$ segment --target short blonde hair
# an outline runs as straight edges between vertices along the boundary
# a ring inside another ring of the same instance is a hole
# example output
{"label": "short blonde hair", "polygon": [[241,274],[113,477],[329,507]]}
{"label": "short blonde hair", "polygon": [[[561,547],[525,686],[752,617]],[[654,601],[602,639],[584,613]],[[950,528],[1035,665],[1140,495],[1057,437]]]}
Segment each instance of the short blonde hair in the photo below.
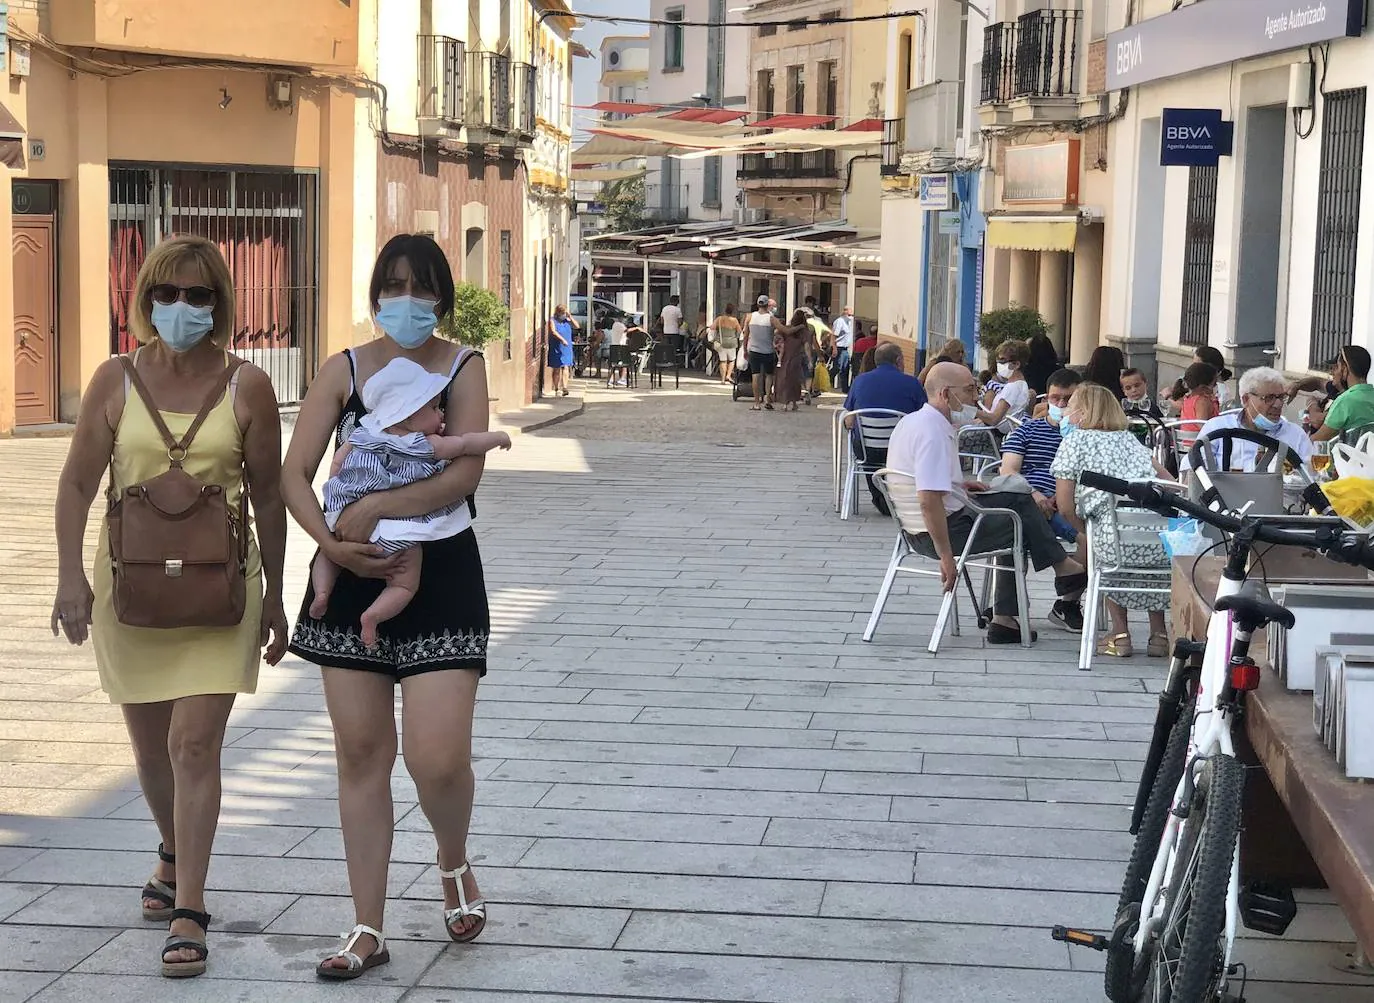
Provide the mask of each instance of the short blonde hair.
{"label": "short blonde hair", "polygon": [[1115,394],[1107,388],[1095,383],[1086,382],[1079,385],[1073,395],[1072,408],[1078,415],[1077,426],[1082,429],[1113,431],[1125,430],[1128,426],[1128,420]]}
{"label": "short blonde hair", "polygon": [[158,336],[151,320],[153,286],[173,282],[176,273],[189,262],[196,264],[201,281],[215,290],[216,302],[213,311],[213,326],[209,339],[216,348],[225,348],[232,342],[235,319],[235,304],[233,280],[224,259],[215,244],[198,236],[183,235],[171,238],[156,245],[148,254],[138,274],[130,302],[129,327],[139,344],[148,344]]}

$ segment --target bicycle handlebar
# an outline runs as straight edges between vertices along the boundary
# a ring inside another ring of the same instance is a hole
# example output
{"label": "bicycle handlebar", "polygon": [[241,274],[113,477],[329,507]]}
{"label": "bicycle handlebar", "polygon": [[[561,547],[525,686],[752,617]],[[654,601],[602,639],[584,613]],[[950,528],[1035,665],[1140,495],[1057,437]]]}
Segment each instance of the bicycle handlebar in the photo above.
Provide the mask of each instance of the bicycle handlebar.
{"label": "bicycle handlebar", "polygon": [[1257,541],[1273,544],[1295,546],[1318,551],[1335,560],[1374,571],[1374,539],[1367,534],[1332,526],[1320,526],[1311,530],[1282,529],[1265,525],[1262,516],[1236,517],[1212,510],[1190,499],[1169,491],[1150,481],[1128,481],[1098,472],[1084,470],[1078,481],[1085,486],[1128,498],[1136,505],[1162,514],[1183,513],[1233,535],[1247,528]]}

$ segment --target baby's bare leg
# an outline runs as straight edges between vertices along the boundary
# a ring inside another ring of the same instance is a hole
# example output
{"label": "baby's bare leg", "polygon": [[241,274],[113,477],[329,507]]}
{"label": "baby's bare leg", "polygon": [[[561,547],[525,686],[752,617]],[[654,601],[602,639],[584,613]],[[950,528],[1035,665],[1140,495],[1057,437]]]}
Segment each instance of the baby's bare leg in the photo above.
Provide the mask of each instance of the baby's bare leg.
{"label": "baby's bare leg", "polygon": [[308,611],[310,616],[317,619],[323,616],[327,610],[329,600],[341,569],[321,553],[316,556],[311,571],[311,579],[313,591],[313,599]]}
{"label": "baby's bare leg", "polygon": [[401,551],[394,569],[387,577],[386,586],[375,600],[361,616],[361,640],[369,648],[376,644],[378,625],[395,617],[410,603],[418,587],[421,567],[421,549],[418,544]]}

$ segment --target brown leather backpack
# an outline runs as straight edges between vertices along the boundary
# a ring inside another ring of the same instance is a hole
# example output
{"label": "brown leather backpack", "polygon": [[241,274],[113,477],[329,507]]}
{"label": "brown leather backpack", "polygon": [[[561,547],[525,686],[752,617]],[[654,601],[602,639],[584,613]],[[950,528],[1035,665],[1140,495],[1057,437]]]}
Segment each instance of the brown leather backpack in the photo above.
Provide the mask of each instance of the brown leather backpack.
{"label": "brown leather backpack", "polygon": [[117,619],[125,625],[146,628],[231,627],[241,622],[245,611],[248,546],[246,477],[237,507],[230,508],[224,486],[206,483],[183,470],[183,461],[196,434],[225,391],[242,360],[231,361],[210,392],[181,441],[174,439],[129,356],[119,359],[167,446],[169,470],[115,494],[112,464],[107,527],[113,570],[113,601]]}

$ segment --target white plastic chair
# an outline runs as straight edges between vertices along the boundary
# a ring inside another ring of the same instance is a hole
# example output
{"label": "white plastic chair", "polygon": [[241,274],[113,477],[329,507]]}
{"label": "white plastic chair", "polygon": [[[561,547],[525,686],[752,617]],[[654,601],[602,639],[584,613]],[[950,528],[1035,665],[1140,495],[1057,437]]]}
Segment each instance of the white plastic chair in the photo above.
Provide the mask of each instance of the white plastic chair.
{"label": "white plastic chair", "polygon": [[842,406],[834,411],[832,423],[832,469],[833,491],[833,510],[838,513],[841,509],[843,498],[843,481],[844,473],[850,461],[849,452],[849,438],[848,431],[844,424],[844,418],[847,413]]}
{"label": "white plastic chair", "polygon": [[1087,532],[1091,535],[1095,525],[1103,524],[1116,538],[1116,551],[1120,558],[1116,564],[1108,566],[1101,563],[1095,547],[1088,545],[1088,584],[1083,596],[1085,621],[1080,644],[1079,670],[1090,671],[1095,650],[1099,623],[1104,612],[1105,592],[1170,596],[1172,592],[1172,564],[1157,566],[1132,566],[1124,563],[1125,547],[1144,544],[1161,545],[1160,532],[1168,528],[1168,518],[1150,510],[1116,505],[1114,499],[1112,508],[1102,516],[1087,520]]}
{"label": "white plastic chair", "polygon": [[840,518],[846,521],[856,510],[856,492],[861,479],[882,469],[879,463],[868,459],[868,450],[887,451],[893,430],[906,414],[892,409],[866,408],[843,413],[842,420],[853,417],[853,429],[845,427],[845,433],[850,441],[843,478]]}
{"label": "white plastic chair", "polygon": [[[999,573],[1015,575],[1022,647],[1030,647],[1029,605],[1021,520],[1014,510],[999,508],[985,508],[970,502],[969,507],[975,514],[975,521],[962,552],[955,557],[956,574],[966,585],[977,610],[987,609],[993,574]],[[861,638],[871,643],[898,572],[940,578],[939,564],[915,549],[914,541],[927,532],[917,490],[911,475],[884,468],[875,475],[875,482],[886,499],[898,529],[897,538],[872,612]],[[987,518],[1010,518],[1013,522],[1013,543],[1010,548],[978,552],[974,548],[978,531]],[[931,654],[937,654],[947,625],[951,622],[955,637],[960,635],[957,587],[944,593],[936,623],[927,648]],[[969,572],[972,568],[985,571],[981,602],[974,596]],[[910,567],[905,563],[913,557],[927,563],[927,567]],[[997,557],[1012,558],[1012,565],[1009,569],[996,563]]]}

